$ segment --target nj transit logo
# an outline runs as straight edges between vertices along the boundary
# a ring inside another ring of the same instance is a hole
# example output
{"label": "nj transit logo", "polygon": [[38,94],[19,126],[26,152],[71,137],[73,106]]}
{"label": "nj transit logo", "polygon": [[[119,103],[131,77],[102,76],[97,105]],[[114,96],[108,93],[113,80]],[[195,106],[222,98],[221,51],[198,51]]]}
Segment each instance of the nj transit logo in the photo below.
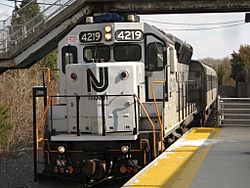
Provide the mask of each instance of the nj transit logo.
{"label": "nj transit logo", "polygon": [[108,86],[109,82],[108,84],[108,69],[106,66],[105,68],[101,67],[99,69],[99,82],[98,80],[94,74],[91,69],[87,69],[87,86],[88,92],[91,92],[91,89],[95,90],[97,92],[102,92],[106,90]]}

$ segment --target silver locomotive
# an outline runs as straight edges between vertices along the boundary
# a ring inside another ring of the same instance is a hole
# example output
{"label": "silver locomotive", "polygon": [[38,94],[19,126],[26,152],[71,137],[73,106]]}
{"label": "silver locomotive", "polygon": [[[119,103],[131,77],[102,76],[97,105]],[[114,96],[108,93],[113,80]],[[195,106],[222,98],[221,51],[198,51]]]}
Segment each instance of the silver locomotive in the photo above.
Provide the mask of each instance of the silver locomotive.
{"label": "silver locomotive", "polygon": [[193,124],[203,124],[217,97],[217,77],[215,71],[202,63],[191,60],[193,50],[191,46],[172,35],[165,33],[157,28],[146,23],[139,22],[139,18],[134,15],[120,15],[112,13],[90,16],[86,18],[86,23],[78,25],[69,32],[58,44],[58,61],[60,93],[58,96],[48,96],[49,100],[54,97],[60,98],[59,104],[49,105],[46,115],[46,122],[43,130],[42,149],[38,153],[38,159],[43,158],[43,173],[65,178],[83,181],[86,184],[90,185],[106,178],[133,175],[155,158],[177,137],[183,133],[184,128]]}

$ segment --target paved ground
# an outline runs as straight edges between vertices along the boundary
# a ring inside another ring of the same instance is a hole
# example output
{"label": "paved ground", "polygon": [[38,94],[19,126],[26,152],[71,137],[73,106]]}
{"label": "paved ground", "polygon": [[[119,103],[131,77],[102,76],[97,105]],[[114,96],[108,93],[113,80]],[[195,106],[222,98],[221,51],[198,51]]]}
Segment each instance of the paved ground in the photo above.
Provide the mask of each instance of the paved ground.
{"label": "paved ground", "polygon": [[203,187],[210,188],[250,188],[250,127],[223,127],[220,134],[216,139],[218,143],[213,144],[204,162],[201,166],[190,187],[193,188],[199,188]]}
{"label": "paved ground", "polygon": [[0,188],[12,188],[23,187],[27,188],[34,187],[33,180],[33,167],[32,150],[27,148],[20,150],[17,152],[9,153],[8,155],[2,156],[1,155],[0,168]]}

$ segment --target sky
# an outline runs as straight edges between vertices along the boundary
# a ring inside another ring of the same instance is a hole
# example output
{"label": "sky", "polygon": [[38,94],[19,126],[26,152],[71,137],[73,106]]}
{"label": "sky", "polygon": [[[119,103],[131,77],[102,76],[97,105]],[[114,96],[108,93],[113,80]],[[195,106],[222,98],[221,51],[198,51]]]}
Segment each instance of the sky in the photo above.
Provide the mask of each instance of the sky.
{"label": "sky", "polygon": [[[208,14],[172,14],[150,15],[141,15],[141,21],[146,22],[159,28],[168,33],[170,33],[176,36],[182,40],[188,43],[192,46],[194,50],[193,59],[202,59],[208,57],[216,59],[221,59],[225,57],[230,57],[234,50],[237,52],[240,46],[250,44],[250,23],[244,23],[245,13],[212,13]],[[10,16],[14,6],[14,3],[7,0],[0,0],[0,20],[4,20]],[[56,0],[42,0],[46,2],[52,2]],[[0,21],[0,27],[4,23]]]}
{"label": "sky", "polygon": [[193,59],[199,59],[209,57],[221,59],[221,58],[228,57],[235,51],[238,52],[240,45],[245,45],[250,44],[250,23],[244,23],[245,19],[245,13],[213,13],[211,14],[183,14],[161,15],[149,15],[141,16],[141,21],[145,21],[163,30],[176,36],[182,40],[188,43],[193,47],[194,51]]}
{"label": "sky", "polygon": [[0,20],[1,20],[5,19],[11,15],[11,11],[13,10],[13,3],[6,0],[1,0],[0,3]]}

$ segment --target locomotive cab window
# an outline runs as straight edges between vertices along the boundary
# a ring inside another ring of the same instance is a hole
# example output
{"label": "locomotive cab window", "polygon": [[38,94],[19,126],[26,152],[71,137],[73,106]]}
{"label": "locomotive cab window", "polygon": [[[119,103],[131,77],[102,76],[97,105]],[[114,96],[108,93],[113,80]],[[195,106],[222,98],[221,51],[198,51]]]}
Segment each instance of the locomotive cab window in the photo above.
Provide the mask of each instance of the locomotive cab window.
{"label": "locomotive cab window", "polygon": [[137,44],[123,44],[121,45],[116,45],[114,48],[114,59],[117,61],[139,61],[141,58],[141,46]]}
{"label": "locomotive cab window", "polygon": [[65,68],[67,64],[69,64],[78,63],[77,56],[77,48],[74,46],[70,46],[70,45],[68,46],[64,46],[62,49],[62,71],[65,75]]}
{"label": "locomotive cab window", "polygon": [[83,53],[84,61],[87,62],[99,61],[102,62],[108,62],[110,59],[110,48],[107,46],[88,46],[83,49]]}
{"label": "locomotive cab window", "polygon": [[165,61],[164,54],[164,46],[163,42],[162,42],[158,39],[153,36],[149,36],[147,37],[146,52],[146,63],[145,65],[146,71],[162,71],[166,62],[163,61]]}

